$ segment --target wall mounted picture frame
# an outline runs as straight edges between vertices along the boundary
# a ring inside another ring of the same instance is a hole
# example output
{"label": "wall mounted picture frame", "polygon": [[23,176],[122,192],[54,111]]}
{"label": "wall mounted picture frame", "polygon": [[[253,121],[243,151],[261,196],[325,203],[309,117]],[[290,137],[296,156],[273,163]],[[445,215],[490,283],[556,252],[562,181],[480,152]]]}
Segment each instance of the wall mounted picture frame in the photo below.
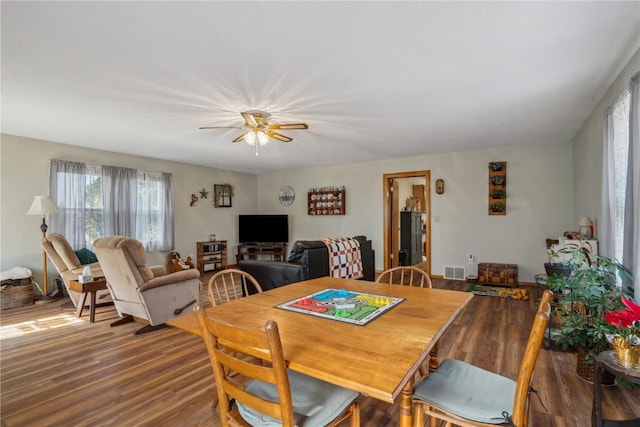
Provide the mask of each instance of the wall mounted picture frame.
{"label": "wall mounted picture frame", "polygon": [[230,184],[214,184],[214,207],[218,208],[221,207],[232,207],[232,188]]}

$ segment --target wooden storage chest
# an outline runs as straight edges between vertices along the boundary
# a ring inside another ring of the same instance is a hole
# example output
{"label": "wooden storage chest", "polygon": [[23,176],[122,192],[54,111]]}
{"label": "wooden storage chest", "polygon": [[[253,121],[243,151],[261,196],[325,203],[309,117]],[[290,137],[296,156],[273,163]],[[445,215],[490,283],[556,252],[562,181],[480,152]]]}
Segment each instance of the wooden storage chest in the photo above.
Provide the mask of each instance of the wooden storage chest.
{"label": "wooden storage chest", "polygon": [[518,285],[517,272],[517,264],[492,263],[478,263],[478,284],[496,285],[500,285],[514,287]]}
{"label": "wooden storage chest", "polygon": [[10,279],[2,281],[2,287],[0,296],[1,310],[17,307],[32,305],[34,302],[35,297],[31,278],[27,278],[23,279]]}

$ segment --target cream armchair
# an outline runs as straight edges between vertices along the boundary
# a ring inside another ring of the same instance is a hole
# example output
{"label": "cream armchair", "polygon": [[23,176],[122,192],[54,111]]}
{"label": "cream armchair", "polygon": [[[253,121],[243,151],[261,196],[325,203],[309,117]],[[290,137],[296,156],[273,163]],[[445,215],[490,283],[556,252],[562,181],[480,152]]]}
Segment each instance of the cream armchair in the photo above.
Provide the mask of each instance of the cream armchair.
{"label": "cream armchair", "polygon": [[[63,280],[68,293],[73,304],[77,307],[82,293],[71,290],[69,285],[72,280],[77,280],[84,268],[73,249],[65,237],[61,234],[52,232],[42,240],[42,246],[48,257],[52,262]],[[96,303],[109,303],[112,301],[111,296],[108,290],[105,290],[96,292]],[[99,263],[87,264],[90,268],[93,277],[103,277],[104,275]],[[89,302],[84,303],[88,306]]]}
{"label": "cream armchair", "polygon": [[106,278],[117,312],[123,318],[111,325],[126,323],[138,318],[147,320],[150,324],[135,332],[139,334],[164,326],[166,321],[179,315],[196,305],[199,299],[200,283],[199,278],[200,274],[197,268],[166,274],[166,266],[147,267],[147,255],[141,242],[133,238],[117,236],[98,239],[93,242],[93,247]]}

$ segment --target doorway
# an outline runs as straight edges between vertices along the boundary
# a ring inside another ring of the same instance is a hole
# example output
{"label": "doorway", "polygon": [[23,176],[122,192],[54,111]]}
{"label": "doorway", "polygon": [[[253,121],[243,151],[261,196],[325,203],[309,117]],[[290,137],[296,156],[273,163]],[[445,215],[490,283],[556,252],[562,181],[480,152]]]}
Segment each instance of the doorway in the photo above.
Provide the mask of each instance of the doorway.
{"label": "doorway", "polygon": [[431,245],[430,170],[383,174],[383,254],[384,270],[402,264],[408,265],[415,264],[417,259],[415,252],[407,255],[406,249],[401,248],[401,216],[419,218],[420,222],[422,246],[420,256],[421,265],[430,276],[431,272]]}

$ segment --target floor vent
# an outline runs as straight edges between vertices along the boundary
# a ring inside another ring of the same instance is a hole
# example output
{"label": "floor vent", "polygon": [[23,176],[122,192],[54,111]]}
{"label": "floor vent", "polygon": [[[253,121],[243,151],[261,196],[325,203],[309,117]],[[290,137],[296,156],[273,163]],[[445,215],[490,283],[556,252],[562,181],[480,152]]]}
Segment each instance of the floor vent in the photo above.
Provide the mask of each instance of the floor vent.
{"label": "floor vent", "polygon": [[465,280],[466,276],[465,275],[465,267],[445,266],[444,269],[444,277],[445,279],[456,280]]}

